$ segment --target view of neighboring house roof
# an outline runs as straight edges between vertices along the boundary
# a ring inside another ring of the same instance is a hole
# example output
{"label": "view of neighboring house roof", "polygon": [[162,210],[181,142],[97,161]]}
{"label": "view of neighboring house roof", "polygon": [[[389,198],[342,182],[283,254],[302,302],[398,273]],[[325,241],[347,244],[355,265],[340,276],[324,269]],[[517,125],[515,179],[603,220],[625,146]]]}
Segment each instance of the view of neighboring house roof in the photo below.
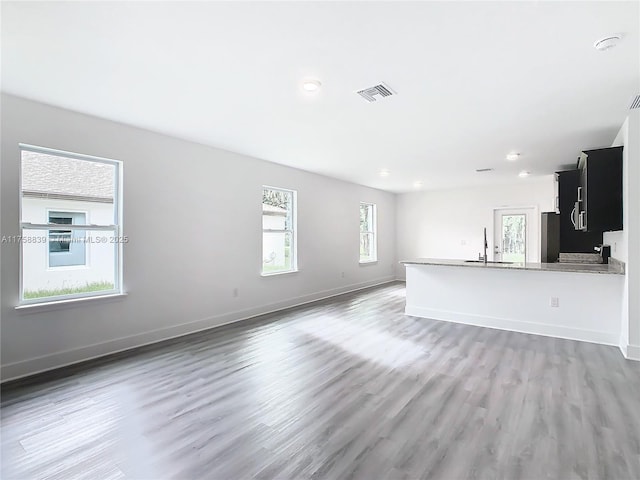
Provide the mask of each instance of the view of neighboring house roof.
{"label": "view of neighboring house roof", "polygon": [[29,151],[22,151],[22,191],[25,196],[65,198],[79,200],[105,202],[113,202],[115,167],[111,165],[62,157]]}
{"label": "view of neighboring house roof", "polygon": [[284,216],[286,216],[287,212],[287,210],[283,208],[263,203],[262,206],[263,215]]}

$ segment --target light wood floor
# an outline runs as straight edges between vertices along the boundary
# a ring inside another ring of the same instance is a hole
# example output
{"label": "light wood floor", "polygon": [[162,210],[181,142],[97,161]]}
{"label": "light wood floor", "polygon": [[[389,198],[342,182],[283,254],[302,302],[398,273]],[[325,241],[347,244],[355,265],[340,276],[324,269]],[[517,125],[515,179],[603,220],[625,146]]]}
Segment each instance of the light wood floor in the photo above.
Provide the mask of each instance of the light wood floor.
{"label": "light wood floor", "polygon": [[70,370],[31,385],[9,384],[2,391],[2,478],[95,479],[137,478],[214,479],[411,479],[416,478],[559,479],[640,479],[640,364],[624,360],[617,348],[441,322],[404,316],[404,285],[394,284],[150,347]]}

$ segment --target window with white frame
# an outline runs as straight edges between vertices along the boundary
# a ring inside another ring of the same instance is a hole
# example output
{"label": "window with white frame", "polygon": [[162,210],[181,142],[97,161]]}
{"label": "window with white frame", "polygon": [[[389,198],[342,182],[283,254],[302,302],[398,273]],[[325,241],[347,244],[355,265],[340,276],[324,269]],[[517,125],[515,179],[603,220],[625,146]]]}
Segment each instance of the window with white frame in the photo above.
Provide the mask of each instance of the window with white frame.
{"label": "window with white frame", "polygon": [[[49,253],[49,267],[53,267],[79,265],[86,265],[86,248],[85,244],[82,240],[82,231],[65,230],[49,230],[49,239],[48,243]],[[54,212],[50,211],[48,215],[48,223],[57,225],[86,224],[86,213],[82,212]]]}
{"label": "window with white frame", "polygon": [[121,229],[121,193],[122,164],[118,161],[21,144],[21,179],[20,211],[21,233],[17,239],[21,248],[20,304],[29,304],[121,293],[121,268],[122,246],[127,240]]}
{"label": "window with white frame", "polygon": [[377,261],[376,230],[376,205],[371,203],[367,203],[361,202],[360,207],[360,263],[368,263]]}
{"label": "window with white frame", "polygon": [[296,246],[296,191],[279,188],[263,186],[262,195],[262,225],[263,229],[262,258],[262,275],[268,275],[296,271],[297,267]]}

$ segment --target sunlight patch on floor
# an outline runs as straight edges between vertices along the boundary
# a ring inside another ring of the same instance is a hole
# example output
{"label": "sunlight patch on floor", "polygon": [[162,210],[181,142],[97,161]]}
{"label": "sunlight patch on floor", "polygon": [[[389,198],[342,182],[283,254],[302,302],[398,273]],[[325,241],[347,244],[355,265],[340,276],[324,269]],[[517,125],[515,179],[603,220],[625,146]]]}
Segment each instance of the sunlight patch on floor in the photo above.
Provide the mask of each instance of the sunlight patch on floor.
{"label": "sunlight patch on floor", "polygon": [[406,367],[414,363],[419,359],[428,357],[429,353],[423,348],[410,341],[397,338],[385,332],[369,326],[363,326],[350,323],[335,317],[325,315],[296,325],[295,328],[314,337],[333,344],[354,355],[390,368]]}

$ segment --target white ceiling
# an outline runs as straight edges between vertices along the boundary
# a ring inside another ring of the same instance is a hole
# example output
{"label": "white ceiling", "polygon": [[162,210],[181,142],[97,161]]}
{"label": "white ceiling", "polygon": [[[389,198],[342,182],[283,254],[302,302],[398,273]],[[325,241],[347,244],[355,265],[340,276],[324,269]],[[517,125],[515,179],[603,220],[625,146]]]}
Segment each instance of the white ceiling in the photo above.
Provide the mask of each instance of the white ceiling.
{"label": "white ceiling", "polygon": [[[640,92],[639,2],[398,2],[283,2],[279,3],[211,2],[67,2],[2,2],[2,90],[9,93],[393,192],[411,191],[416,180],[431,188],[517,181],[517,172],[524,169],[541,176],[575,161],[580,149],[610,145],[625,117],[632,97]],[[385,81],[399,94],[369,105],[355,91]],[[597,52],[592,42],[610,33],[624,33],[624,41],[611,51]],[[299,85],[304,77],[315,77],[324,84],[317,95],[304,94]],[[522,159],[511,164],[503,158],[511,150],[522,152]],[[475,168],[494,167],[495,172],[478,174]],[[385,179],[377,174],[383,167],[392,173]]]}

